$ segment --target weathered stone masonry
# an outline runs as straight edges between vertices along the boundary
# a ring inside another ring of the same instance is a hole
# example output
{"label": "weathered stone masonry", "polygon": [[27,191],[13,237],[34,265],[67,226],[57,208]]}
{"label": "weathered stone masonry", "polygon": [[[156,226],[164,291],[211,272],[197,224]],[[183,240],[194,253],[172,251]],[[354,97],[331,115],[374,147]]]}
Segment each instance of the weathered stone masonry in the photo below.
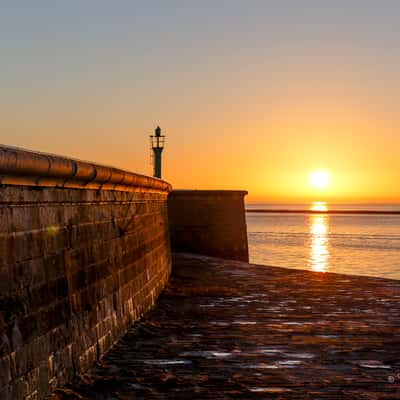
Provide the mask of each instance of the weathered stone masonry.
{"label": "weathered stone masonry", "polygon": [[229,259],[249,261],[248,249],[247,230],[244,205],[244,197],[248,193],[244,191],[221,190],[175,190],[170,193],[168,201],[168,209],[172,251],[181,251],[207,255]]}
{"label": "weathered stone masonry", "polygon": [[128,326],[153,305],[168,278],[170,262],[166,198],[172,187],[163,181],[115,169],[54,156],[0,146],[0,399],[42,398],[53,389],[69,380],[76,373],[82,372],[124,334]]}

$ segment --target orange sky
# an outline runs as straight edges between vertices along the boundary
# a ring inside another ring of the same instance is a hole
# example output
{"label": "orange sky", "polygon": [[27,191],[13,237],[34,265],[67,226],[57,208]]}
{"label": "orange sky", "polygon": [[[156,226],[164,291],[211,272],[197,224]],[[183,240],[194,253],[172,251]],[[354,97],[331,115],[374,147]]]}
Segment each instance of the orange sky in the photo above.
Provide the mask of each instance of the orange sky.
{"label": "orange sky", "polygon": [[[4,34],[0,39],[3,66],[0,81],[2,92],[0,99],[2,143],[72,156],[147,174],[151,173],[148,136],[159,123],[167,137],[163,161],[163,177],[177,188],[220,189],[244,189],[249,191],[248,200],[287,201],[314,201],[400,202],[400,113],[399,46],[400,4],[392,1],[336,1],[329,6],[310,0],[299,3],[286,0],[274,3],[255,1],[250,8],[246,2],[228,1],[185,4],[171,0],[171,2],[98,4],[94,5],[70,2],[60,5],[50,1],[22,8],[11,4],[2,11],[0,21]],[[316,168],[330,172],[331,184],[326,190],[311,189],[308,175]]]}

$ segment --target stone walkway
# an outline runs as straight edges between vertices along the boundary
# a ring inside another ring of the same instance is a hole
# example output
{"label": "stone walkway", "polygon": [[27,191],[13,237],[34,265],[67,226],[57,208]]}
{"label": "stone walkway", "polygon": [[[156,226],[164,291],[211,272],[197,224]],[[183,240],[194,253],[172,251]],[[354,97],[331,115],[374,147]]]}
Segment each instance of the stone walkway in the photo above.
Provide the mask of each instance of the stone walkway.
{"label": "stone walkway", "polygon": [[53,395],[54,399],[289,399],[400,399],[400,281],[257,266],[211,258],[181,254],[174,257],[174,275],[154,310],[141,322],[136,324],[103,360],[87,374],[67,388],[60,389]]}

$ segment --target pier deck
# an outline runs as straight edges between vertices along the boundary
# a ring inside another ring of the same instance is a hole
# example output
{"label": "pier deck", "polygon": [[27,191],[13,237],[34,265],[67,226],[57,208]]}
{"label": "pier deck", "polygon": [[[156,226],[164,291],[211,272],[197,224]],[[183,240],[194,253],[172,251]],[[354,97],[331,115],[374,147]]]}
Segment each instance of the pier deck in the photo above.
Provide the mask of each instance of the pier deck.
{"label": "pier deck", "polygon": [[66,388],[56,391],[54,399],[288,399],[400,399],[400,281],[249,265],[244,263],[190,255],[176,254],[174,258],[173,276],[154,310],[141,322],[136,324],[102,361],[87,374]]}

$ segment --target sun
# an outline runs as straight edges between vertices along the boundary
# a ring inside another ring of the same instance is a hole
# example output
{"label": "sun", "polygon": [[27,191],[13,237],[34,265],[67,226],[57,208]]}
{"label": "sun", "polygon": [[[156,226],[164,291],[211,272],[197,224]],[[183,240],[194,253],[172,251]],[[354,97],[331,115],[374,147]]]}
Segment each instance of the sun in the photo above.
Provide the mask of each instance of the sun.
{"label": "sun", "polygon": [[309,177],[309,181],[311,186],[317,189],[323,189],[329,186],[330,178],[329,174],[326,171],[322,170],[316,170],[311,173]]}

